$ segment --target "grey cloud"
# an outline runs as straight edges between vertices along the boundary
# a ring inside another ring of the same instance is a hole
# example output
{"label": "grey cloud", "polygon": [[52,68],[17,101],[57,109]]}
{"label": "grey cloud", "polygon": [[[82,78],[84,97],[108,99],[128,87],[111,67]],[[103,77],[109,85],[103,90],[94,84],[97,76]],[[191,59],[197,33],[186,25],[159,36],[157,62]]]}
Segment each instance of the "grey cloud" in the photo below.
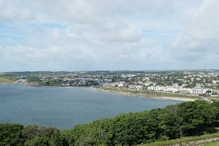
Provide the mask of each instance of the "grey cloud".
{"label": "grey cloud", "polygon": [[176,59],[181,59],[185,61],[193,61],[197,62],[199,61],[206,60],[206,56],[214,56],[214,54],[219,54],[219,49],[218,51],[219,45],[219,31],[218,26],[219,22],[217,18],[217,14],[219,5],[219,1],[213,0],[206,0],[201,4],[199,8],[194,8],[195,10],[194,14],[186,14],[187,17],[191,17],[190,22],[186,22],[188,23],[188,27],[184,30],[184,32],[179,35],[172,43],[171,49],[172,55],[176,57]]}
{"label": "grey cloud", "polygon": [[[2,67],[3,70],[18,70],[22,64],[21,70],[70,70],[127,69],[148,69],[149,66],[153,69],[181,68],[178,66],[191,68],[194,64],[188,64],[188,61],[205,65],[209,62],[213,62],[210,56],[217,58],[214,54],[218,55],[218,43],[219,33],[217,28],[219,21],[215,19],[217,13],[218,1],[205,1],[199,8],[199,2],[184,1],[180,0],[175,1],[171,0],[106,0],[102,1],[98,0],[45,0],[30,1],[18,0],[8,0],[3,3],[0,0],[0,23],[5,23],[11,25],[18,25],[23,31],[25,36],[25,40],[13,46],[4,46],[0,45],[0,54],[2,58],[0,60],[11,67]],[[155,30],[157,37],[163,38],[169,36],[168,42],[162,44],[155,38],[146,38],[142,32],[144,30]],[[55,27],[51,28],[42,26],[45,23],[53,23],[66,27]],[[169,33],[174,29],[181,33],[176,37]],[[191,13],[186,13],[187,9],[185,6],[189,7]],[[167,33],[162,33],[166,30]]]}

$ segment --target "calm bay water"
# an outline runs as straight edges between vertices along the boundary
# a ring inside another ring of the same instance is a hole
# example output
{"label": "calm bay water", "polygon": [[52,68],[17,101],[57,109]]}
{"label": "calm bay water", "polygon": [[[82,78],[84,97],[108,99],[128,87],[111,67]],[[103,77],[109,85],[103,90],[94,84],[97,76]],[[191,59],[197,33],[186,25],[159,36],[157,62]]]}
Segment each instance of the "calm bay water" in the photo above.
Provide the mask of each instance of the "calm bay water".
{"label": "calm bay water", "polygon": [[170,105],[180,103],[180,101],[167,100],[163,100],[148,98],[144,98],[128,96],[124,96],[111,93],[107,93],[99,91],[94,90],[90,88],[60,88],[38,87],[34,87],[22,85],[0,85],[0,123],[6,123],[6,122],[23,124],[25,125],[32,124],[48,126],[53,126],[57,127],[61,129],[66,129],[71,128],[77,124],[88,123],[98,119],[105,118],[110,118],[115,116],[121,113],[136,112],[157,108],[161,108]]}

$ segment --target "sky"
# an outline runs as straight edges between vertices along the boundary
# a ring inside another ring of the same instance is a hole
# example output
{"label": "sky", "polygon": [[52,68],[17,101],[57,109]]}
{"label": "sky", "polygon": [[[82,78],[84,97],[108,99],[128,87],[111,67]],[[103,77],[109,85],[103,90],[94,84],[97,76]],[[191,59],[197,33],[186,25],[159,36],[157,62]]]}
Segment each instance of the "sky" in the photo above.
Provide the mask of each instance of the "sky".
{"label": "sky", "polygon": [[219,11],[219,0],[37,0],[33,1],[25,0],[0,0],[0,72],[15,71],[80,71],[103,70],[144,70],[201,69],[219,69],[219,21],[218,17]]}

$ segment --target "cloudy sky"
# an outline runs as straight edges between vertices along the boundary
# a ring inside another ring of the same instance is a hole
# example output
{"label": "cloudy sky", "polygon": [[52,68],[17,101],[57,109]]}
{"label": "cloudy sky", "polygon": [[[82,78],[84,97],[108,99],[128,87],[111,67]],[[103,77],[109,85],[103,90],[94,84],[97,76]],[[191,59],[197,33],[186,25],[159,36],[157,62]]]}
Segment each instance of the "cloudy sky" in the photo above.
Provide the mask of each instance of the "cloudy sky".
{"label": "cloudy sky", "polygon": [[155,70],[178,69],[219,69],[219,21],[218,17],[219,11],[219,0],[31,0],[0,0],[0,72],[9,71],[39,71],[48,70],[57,71],[102,70]]}

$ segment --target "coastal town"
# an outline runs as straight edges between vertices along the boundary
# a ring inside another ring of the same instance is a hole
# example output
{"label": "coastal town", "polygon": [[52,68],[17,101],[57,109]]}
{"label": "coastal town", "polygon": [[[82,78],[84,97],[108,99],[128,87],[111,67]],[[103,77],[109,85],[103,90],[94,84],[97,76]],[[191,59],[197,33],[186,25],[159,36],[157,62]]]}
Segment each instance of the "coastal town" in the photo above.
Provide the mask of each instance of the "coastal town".
{"label": "coastal town", "polygon": [[[217,100],[219,92],[219,72],[212,70],[204,70],[202,71],[138,71],[104,71],[82,72],[50,72],[37,74],[35,73],[28,73],[24,74],[20,73],[18,78],[12,83],[21,84],[26,84],[38,86],[45,86],[80,87],[96,87],[108,89],[113,89],[120,90],[124,89],[137,92],[144,91],[152,91],[162,93],[166,93],[173,94],[177,95],[196,96],[205,100]],[[19,74],[13,73],[17,75]]]}

